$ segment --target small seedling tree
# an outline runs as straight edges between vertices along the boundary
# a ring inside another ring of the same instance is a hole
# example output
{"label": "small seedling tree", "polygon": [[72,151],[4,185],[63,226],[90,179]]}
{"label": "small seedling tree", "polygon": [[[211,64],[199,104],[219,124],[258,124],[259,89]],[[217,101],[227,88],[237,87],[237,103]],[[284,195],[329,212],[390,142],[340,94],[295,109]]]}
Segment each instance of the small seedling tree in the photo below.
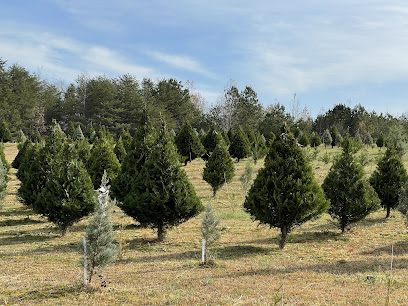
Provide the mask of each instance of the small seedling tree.
{"label": "small seedling tree", "polygon": [[407,173],[401,160],[397,152],[391,143],[387,148],[387,149],[383,157],[379,161],[376,169],[370,178],[370,183],[374,188],[378,195],[381,201],[381,206],[387,211],[386,218],[389,218],[391,209],[395,209],[398,205],[398,197],[401,189],[405,184],[408,178]]}
{"label": "small seedling tree", "polygon": [[225,183],[229,183],[235,175],[234,170],[234,164],[232,159],[224,142],[220,141],[214,150],[206,163],[205,167],[203,171],[203,179],[212,186],[213,194],[214,198],[217,192]]}
{"label": "small seedling tree", "polygon": [[144,164],[139,174],[133,179],[130,193],[125,197],[124,202],[120,206],[125,213],[133,218],[143,226],[157,229],[158,235],[158,241],[162,241],[165,237],[166,230],[172,227],[184,222],[200,213],[204,209],[196,193],[185,172],[181,167],[176,149],[168,132],[163,120],[162,125],[157,139],[148,158]]}
{"label": "small seedling tree", "polygon": [[239,178],[243,187],[245,194],[246,195],[251,185],[252,181],[254,168],[254,164],[252,162],[248,162],[245,167],[244,171],[240,177],[241,178]]}
{"label": "small seedling tree", "polygon": [[343,151],[341,155],[333,164],[322,186],[328,199],[332,202],[328,211],[333,219],[338,220],[341,231],[344,232],[346,228],[349,224],[354,223],[363,219],[369,214],[379,208],[379,200],[377,195],[365,177],[362,166],[358,163],[354,157],[356,151],[353,142],[350,138],[346,138],[343,142]]}
{"label": "small seedling tree", "polygon": [[82,248],[85,253],[84,260],[86,260],[86,264],[85,266],[87,270],[88,280],[90,283],[97,267],[100,271],[109,264],[113,262],[118,253],[118,249],[115,243],[115,239],[109,211],[111,206],[115,205],[115,201],[111,202],[109,194],[110,188],[108,184],[108,178],[106,170],[102,177],[100,188],[97,191],[97,195],[94,196],[95,212],[93,217],[87,226],[85,236],[84,235],[86,248]]}
{"label": "small seedling tree", "polygon": [[220,239],[219,220],[215,215],[211,203],[208,203],[205,209],[205,213],[202,222],[201,230],[204,248],[203,253],[203,259],[204,259],[202,263],[204,264],[208,263],[209,251],[210,247],[214,246],[219,239]]}
{"label": "small seedling tree", "polygon": [[283,249],[285,245],[288,233],[296,226],[316,217],[323,213],[329,206],[329,201],[325,199],[323,191],[314,177],[311,166],[308,163],[301,148],[298,146],[297,142],[292,134],[287,132],[286,126],[283,126],[281,135],[271,144],[269,152],[265,159],[265,165],[259,172],[246,198],[244,205],[245,210],[250,214],[253,220],[256,220],[271,227],[278,227],[281,231],[281,238],[278,246]]}

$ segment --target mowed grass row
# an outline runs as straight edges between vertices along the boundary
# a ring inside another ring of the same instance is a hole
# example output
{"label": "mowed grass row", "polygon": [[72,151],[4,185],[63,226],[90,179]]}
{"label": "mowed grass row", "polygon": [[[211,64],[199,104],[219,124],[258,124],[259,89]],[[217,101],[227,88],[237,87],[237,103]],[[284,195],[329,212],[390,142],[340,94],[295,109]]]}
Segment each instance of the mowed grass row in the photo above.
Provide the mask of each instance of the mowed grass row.
{"label": "mowed grass row", "polygon": [[[122,304],[223,304],[227,305],[250,304],[273,304],[281,298],[283,292],[284,303],[291,305],[370,305],[385,304],[389,281],[391,257],[391,245],[394,244],[393,264],[394,268],[390,299],[393,304],[408,305],[408,233],[404,219],[398,212],[393,212],[390,219],[384,220],[385,212],[380,210],[362,221],[352,226],[351,230],[342,235],[328,215],[307,223],[290,233],[285,250],[279,250],[277,244],[279,232],[251,221],[250,216],[243,211],[244,193],[239,178],[250,159],[235,164],[236,174],[233,182],[222,188],[213,199],[211,187],[202,178],[204,161],[196,160],[184,167],[203,203],[211,201],[221,221],[222,234],[219,244],[214,251],[217,267],[200,267],[200,233],[201,215],[169,231],[167,239],[164,243],[155,243],[156,234],[153,230],[140,228],[118,208],[113,208],[112,217],[118,241],[122,237],[125,244],[123,258],[118,260],[104,271],[102,279],[95,277],[90,287],[82,289],[82,272],[79,262],[81,255],[77,249],[89,218],[83,220],[71,228],[65,237],[61,237],[57,228],[40,216],[36,215],[17,200],[18,181],[15,177],[15,169],[11,170],[7,197],[3,200],[0,221],[0,304],[37,304],[46,305],[67,304],[82,305],[99,304],[103,305]],[[322,183],[329,170],[334,155],[341,151],[337,148],[325,148],[321,145],[317,152],[312,164],[317,180]],[[364,151],[367,175],[371,174],[384,149],[369,148]],[[16,144],[6,144],[6,156],[10,162],[17,153]],[[260,160],[256,166],[255,172],[264,165]],[[100,287],[103,280],[107,282],[106,287]]]}

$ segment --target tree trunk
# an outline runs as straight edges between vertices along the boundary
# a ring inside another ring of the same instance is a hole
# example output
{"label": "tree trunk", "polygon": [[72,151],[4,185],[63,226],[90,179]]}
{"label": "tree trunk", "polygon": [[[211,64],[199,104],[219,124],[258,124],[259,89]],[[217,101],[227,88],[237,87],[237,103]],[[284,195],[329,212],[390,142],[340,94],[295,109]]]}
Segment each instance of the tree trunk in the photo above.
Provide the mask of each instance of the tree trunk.
{"label": "tree trunk", "polygon": [[217,192],[214,188],[213,191],[213,197],[217,196],[216,195],[216,191]]}
{"label": "tree trunk", "polygon": [[386,218],[387,220],[390,216],[390,213],[391,207],[388,206],[387,209]]}
{"label": "tree trunk", "polygon": [[61,236],[64,237],[66,235],[67,231],[67,227],[62,227],[61,230]]}
{"label": "tree trunk", "polygon": [[283,249],[286,243],[287,236],[288,232],[288,229],[286,227],[282,227],[281,230],[281,238],[279,244],[279,248],[282,249]]}
{"label": "tree trunk", "polygon": [[158,228],[158,236],[157,240],[159,241],[163,241],[165,238],[165,231],[163,225],[159,225]]}

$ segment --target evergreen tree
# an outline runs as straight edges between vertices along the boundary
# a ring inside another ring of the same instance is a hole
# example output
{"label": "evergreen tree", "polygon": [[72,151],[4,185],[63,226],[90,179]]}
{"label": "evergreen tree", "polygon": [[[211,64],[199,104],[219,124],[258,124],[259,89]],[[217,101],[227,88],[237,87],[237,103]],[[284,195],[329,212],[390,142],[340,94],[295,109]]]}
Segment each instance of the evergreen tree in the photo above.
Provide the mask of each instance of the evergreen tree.
{"label": "evergreen tree", "polygon": [[85,168],[82,163],[75,160],[71,160],[60,164],[59,168],[54,167],[53,171],[48,173],[48,179],[44,186],[39,193],[33,206],[35,211],[47,217],[47,219],[60,227],[64,236],[68,227],[93,211],[94,207],[94,203],[93,199],[95,194],[91,180]]}
{"label": "evergreen tree", "polygon": [[279,245],[281,249],[285,246],[287,235],[295,226],[300,225],[309,220],[318,216],[328,209],[329,203],[325,198],[323,191],[314,177],[311,166],[307,162],[302,150],[298,145],[292,134],[287,132],[286,126],[284,126],[281,135],[271,144],[269,152],[265,159],[265,163],[264,168],[260,170],[245,200],[244,207],[254,220],[258,220],[260,223],[281,229],[281,237]]}
{"label": "evergreen tree", "polygon": [[8,142],[12,141],[12,136],[9,129],[8,124],[4,121],[3,120],[0,124],[0,142]]}
{"label": "evergreen tree", "polygon": [[385,139],[383,134],[379,134],[381,135],[377,138],[376,143],[377,147],[382,148],[385,144]]}
{"label": "evergreen tree", "polygon": [[204,209],[195,192],[194,188],[189,181],[185,172],[180,166],[178,159],[178,154],[164,123],[163,123],[157,139],[153,147],[151,154],[143,166],[139,174],[133,181],[131,191],[126,197],[121,207],[125,213],[132,217],[143,226],[154,228],[158,230],[158,241],[164,240],[166,229],[184,222],[200,213]]}
{"label": "evergreen tree", "polygon": [[255,140],[253,144],[252,145],[252,149],[251,147],[253,159],[255,163],[256,164],[258,160],[266,155],[268,150],[266,145],[265,138],[258,132],[255,136]]}
{"label": "evergreen tree", "polygon": [[229,149],[230,154],[233,158],[237,158],[238,163],[240,159],[245,158],[251,155],[251,150],[249,141],[245,133],[241,127],[239,127],[238,131],[233,135]]}
{"label": "evergreen tree", "polygon": [[44,141],[43,137],[41,135],[37,130],[34,135],[32,137],[32,142],[35,143],[40,143]]}
{"label": "evergreen tree", "polygon": [[91,154],[88,160],[87,165],[87,169],[96,190],[102,178],[104,171],[106,171],[110,179],[114,180],[119,173],[121,167],[119,161],[114,152],[114,150],[111,144],[103,133],[98,139],[91,150]]}
{"label": "evergreen tree", "polygon": [[307,133],[301,132],[301,134],[300,134],[298,139],[298,143],[304,147],[308,146],[310,143],[308,138],[306,134]]}
{"label": "evergreen tree", "polygon": [[201,156],[205,151],[203,146],[201,143],[197,134],[193,129],[189,122],[185,122],[182,127],[178,134],[176,135],[175,142],[177,146],[178,151],[181,155],[186,157],[190,162],[197,157]]}
{"label": "evergreen tree", "polygon": [[91,121],[87,126],[85,131],[85,135],[84,136],[88,139],[90,143],[93,143],[96,137],[96,132],[93,126],[93,124]]}
{"label": "evergreen tree", "polygon": [[89,284],[96,269],[98,266],[100,271],[109,264],[113,262],[118,252],[118,249],[115,243],[113,228],[110,218],[109,208],[115,204],[115,202],[111,203],[109,195],[110,186],[108,184],[107,172],[104,172],[101,183],[100,188],[97,190],[98,194],[94,196],[95,212],[93,217],[86,228],[86,232],[84,237],[86,242],[86,255],[87,267],[89,278]]}
{"label": "evergreen tree", "polygon": [[320,146],[322,142],[320,136],[319,137],[318,133],[313,132],[311,138],[310,142],[312,147],[316,147]]}
{"label": "evergreen tree", "polygon": [[337,127],[334,125],[333,124],[330,130],[331,135],[332,139],[332,143],[331,141],[332,149],[335,146],[341,144],[336,142],[336,138],[339,133]]}
{"label": "evergreen tree", "polygon": [[4,165],[7,171],[7,173],[10,169],[11,168],[10,165],[6,159],[4,151],[4,145],[1,141],[0,144],[0,158],[2,161],[3,167]]}
{"label": "evergreen tree", "polygon": [[332,202],[328,211],[332,218],[338,220],[341,231],[344,232],[346,227],[350,224],[361,220],[371,213],[379,208],[379,200],[377,195],[364,176],[364,172],[362,167],[356,160],[353,155],[356,151],[350,138],[346,138],[343,142],[343,151],[341,155],[333,164],[322,186],[328,199]]}
{"label": "evergreen tree", "polygon": [[27,139],[27,138],[22,130],[20,129],[17,133],[16,140],[19,144],[24,143]]}
{"label": "evergreen tree", "polygon": [[12,163],[13,164],[11,164],[13,168],[18,169],[25,154],[26,154],[27,148],[30,142],[31,141],[27,140],[23,143],[18,145],[19,150],[18,153]]}
{"label": "evergreen tree", "polygon": [[7,182],[8,182],[7,170],[5,166],[3,164],[2,159],[0,159],[0,200],[4,198],[6,195]]}
{"label": "evergreen tree", "polygon": [[202,237],[205,241],[205,247],[206,245],[205,252],[204,261],[206,264],[208,260],[209,248],[215,245],[220,238],[219,219],[215,215],[211,203],[208,203],[205,209],[205,214],[203,218],[202,223],[201,229]]}
{"label": "evergreen tree", "polygon": [[75,141],[83,140],[85,138],[82,131],[81,126],[78,124],[74,132],[73,133],[71,138]]}
{"label": "evergreen tree", "polygon": [[152,126],[146,110],[144,110],[141,121],[141,125],[139,128],[132,141],[131,150],[126,152],[127,154],[123,162],[119,173],[117,177],[113,182],[112,187],[112,192],[114,196],[118,201],[123,202],[125,198],[131,191],[131,186],[133,182],[139,174],[143,166],[150,154],[156,139],[156,132]]}
{"label": "evergreen tree", "polygon": [[328,146],[326,145],[331,145],[332,141],[333,140],[329,130],[327,129],[326,129],[323,134],[322,139],[323,143],[325,144],[325,148]]}
{"label": "evergreen tree", "polygon": [[124,159],[126,156],[126,151],[125,147],[123,143],[122,136],[120,136],[115,146],[114,151],[115,154],[121,164],[122,164]]}
{"label": "evergreen tree", "polygon": [[407,173],[401,160],[393,146],[391,144],[387,149],[384,155],[377,164],[377,168],[370,178],[370,183],[374,188],[378,195],[381,201],[381,206],[387,211],[386,218],[389,218],[391,209],[395,209],[398,205],[398,196],[401,189],[405,184],[408,178]]}
{"label": "evergreen tree", "polygon": [[228,136],[228,135],[224,129],[222,129],[221,136],[222,136],[224,141],[227,146],[231,145],[230,144],[230,140]]}
{"label": "evergreen tree", "polygon": [[214,127],[212,127],[203,139],[202,144],[208,156],[212,155],[211,154],[215,149],[215,148],[220,141],[224,141],[223,140],[222,136],[218,133]]}
{"label": "evergreen tree", "polygon": [[341,141],[342,143],[343,138],[339,132],[336,136],[335,141],[335,145],[337,146],[341,146]]}
{"label": "evergreen tree", "polygon": [[230,155],[227,148],[223,142],[220,142],[216,147],[206,163],[205,167],[203,171],[203,178],[206,182],[210,184],[213,190],[213,196],[215,197],[217,191],[221,188],[224,183],[229,183],[235,175],[234,170],[234,165]]}
{"label": "evergreen tree", "polygon": [[121,133],[119,138],[121,138],[126,152],[130,151],[132,146],[132,140],[133,140],[131,135],[128,130],[122,129]]}
{"label": "evergreen tree", "polygon": [[86,165],[91,155],[91,146],[86,138],[84,138],[82,139],[74,142],[75,157],[79,160],[82,161],[84,165]]}
{"label": "evergreen tree", "polygon": [[373,143],[373,139],[370,133],[367,132],[363,139],[364,144],[368,145],[367,146],[367,147],[371,145]]}
{"label": "evergreen tree", "polygon": [[398,209],[407,219],[407,226],[408,224],[408,181],[401,190],[399,194],[399,200]]}
{"label": "evergreen tree", "polygon": [[66,131],[66,135],[71,139],[73,139],[74,135],[75,135],[76,131],[75,123],[74,122],[70,122],[68,130]]}
{"label": "evergreen tree", "polygon": [[239,179],[240,179],[242,185],[246,195],[248,191],[251,186],[254,168],[254,164],[250,162],[246,164],[244,172],[242,174]]}

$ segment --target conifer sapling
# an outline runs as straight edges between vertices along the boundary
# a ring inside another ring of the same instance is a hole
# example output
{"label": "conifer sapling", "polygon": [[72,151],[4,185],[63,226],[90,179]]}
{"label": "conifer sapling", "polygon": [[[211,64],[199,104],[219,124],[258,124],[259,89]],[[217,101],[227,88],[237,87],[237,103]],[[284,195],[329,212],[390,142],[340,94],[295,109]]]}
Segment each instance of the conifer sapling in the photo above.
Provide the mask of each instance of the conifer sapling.
{"label": "conifer sapling", "polygon": [[218,240],[220,239],[219,224],[220,223],[219,219],[215,216],[213,208],[211,204],[212,203],[208,203],[205,209],[205,213],[203,218],[202,223],[201,229],[202,237],[205,241],[204,263],[207,263],[209,252],[209,248],[215,245]]}

